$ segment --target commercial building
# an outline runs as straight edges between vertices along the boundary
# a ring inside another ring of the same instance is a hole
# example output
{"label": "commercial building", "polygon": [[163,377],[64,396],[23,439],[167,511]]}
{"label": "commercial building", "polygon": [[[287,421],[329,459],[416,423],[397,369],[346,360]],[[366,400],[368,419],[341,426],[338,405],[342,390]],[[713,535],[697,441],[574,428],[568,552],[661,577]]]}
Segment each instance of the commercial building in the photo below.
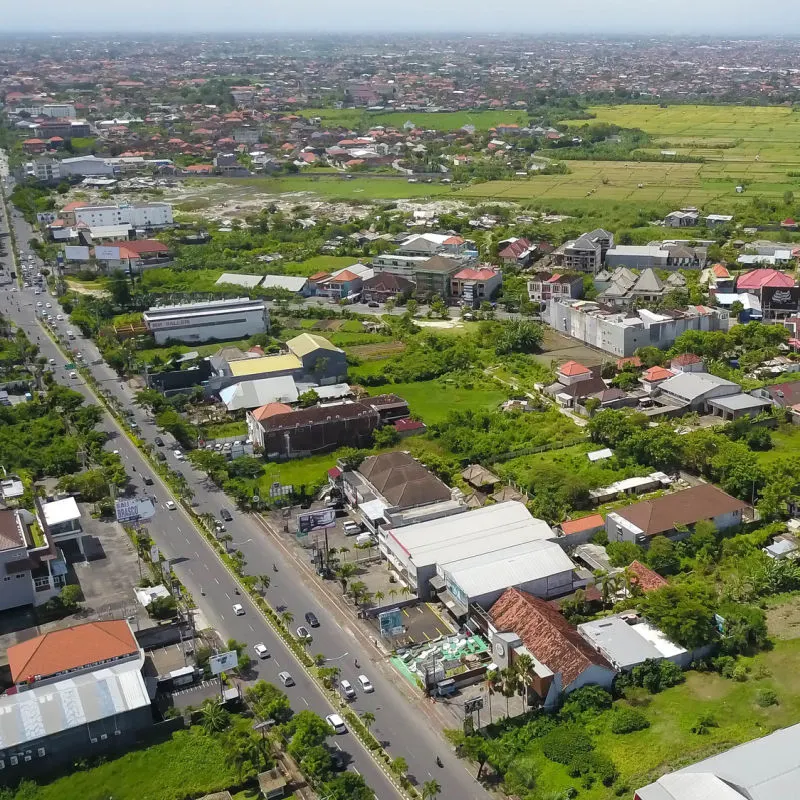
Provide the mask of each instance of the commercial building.
{"label": "commercial building", "polygon": [[129,203],[117,205],[97,206],[86,205],[75,209],[71,212],[74,217],[75,223],[83,223],[91,227],[102,226],[111,226],[127,224],[136,228],[152,228],[169,226],[173,224],[173,214],[172,207],[169,203],[153,202],[151,203]]}
{"label": "commercial building", "polygon": [[[452,274],[462,268],[475,265],[478,255],[470,243],[459,236],[444,234],[425,233],[411,236],[402,241],[395,252],[380,254],[373,259],[372,266],[376,274],[388,272],[418,283],[417,271],[434,257],[439,257],[452,260],[455,267]],[[426,292],[437,293],[444,297],[447,293],[447,287],[439,287],[442,291],[432,291],[426,283],[431,279],[426,275],[433,269],[429,266],[428,270],[423,269]],[[441,271],[442,267],[441,262],[434,262],[434,266]]]}
{"label": "commercial building", "polygon": [[609,309],[595,302],[579,300],[553,300],[545,311],[545,319],[551,327],[591,346],[619,357],[632,356],[639,347],[654,346],[663,349],[669,348],[678,336],[688,330],[714,331],[728,329],[728,311],[702,306],[691,306],[684,310],[654,312],[644,309],[628,311],[617,311]]}
{"label": "commercial building", "polygon": [[264,301],[239,298],[150,308],[143,315],[144,322],[149,332],[153,334],[157,345],[161,345],[171,340],[196,343],[212,340],[223,340],[242,339],[267,330],[269,326],[269,314]]}
{"label": "commercial building", "polygon": [[141,672],[144,659],[127,621],[89,623],[50,633],[8,648],[9,664],[16,687],[0,698],[0,767],[11,780],[82,758],[107,754],[133,744],[144,730],[152,724],[151,700]]}
{"label": "commercial building", "polygon": [[614,246],[614,239],[613,234],[602,229],[596,229],[588,233],[583,234],[574,240],[567,241],[553,253],[555,263],[564,270],[595,274],[602,268],[608,250]]}
{"label": "commercial building", "polygon": [[375,302],[384,303],[390,299],[406,298],[411,296],[415,288],[413,281],[390,272],[381,272],[364,281],[362,285],[362,301],[367,302]]}
{"label": "commercial building", "polygon": [[[97,245],[94,249],[93,254],[97,262],[104,265],[107,270],[121,269],[130,273],[138,273],[148,267],[158,267],[170,262],[169,248],[163,243],[154,239],[111,241],[103,245]],[[104,238],[117,235],[118,227],[114,227],[102,229],[90,228],[90,233],[97,238]],[[122,233],[129,233],[131,229],[126,226],[122,226]]]}
{"label": "commercial building", "polygon": [[631,268],[666,268],[669,257],[669,251],[661,246],[655,245],[634,246],[630,245],[618,245],[611,248],[605,253],[604,265],[609,268],[624,266]]}
{"label": "commercial building", "polygon": [[661,777],[654,782],[635,791],[634,800],[797,800],[797,788],[800,783],[800,725],[794,725],[746,743]]}
{"label": "commercial building", "polygon": [[444,299],[450,298],[454,276],[464,268],[464,264],[459,260],[449,257],[436,255],[416,265],[413,270],[413,278],[416,285],[416,296],[421,299],[428,299],[436,295]]}
{"label": "commercial building", "polygon": [[378,533],[378,548],[421,599],[429,600],[432,588],[456,617],[464,617],[472,603],[488,607],[509,586],[518,586],[538,596],[550,597],[569,592],[573,587],[573,564],[555,540],[556,534],[546,522],[533,518],[522,503],[512,501],[483,507],[460,515],[425,521],[396,529],[386,524]]}
{"label": "commercial building", "polygon": [[26,539],[26,529],[18,510],[2,509],[0,513],[0,611],[33,604],[35,595],[28,555],[29,545]]}
{"label": "commercial building", "polygon": [[597,685],[610,690],[616,673],[612,665],[581,636],[550,603],[516,588],[509,588],[489,610],[486,634],[491,644],[493,661],[500,669],[512,666],[521,655],[529,656],[533,661],[533,673],[529,684],[530,694],[546,708],[554,708],[562,696],[587,685]]}
{"label": "commercial building", "polygon": [[608,513],[606,517],[606,531],[610,541],[628,541],[646,545],[654,535],[664,535],[674,538],[683,537],[698,521],[710,521],[718,531],[724,530],[742,524],[743,512],[752,508],[748,504],[726,493],[712,484],[701,484],[688,489],[630,505]]}

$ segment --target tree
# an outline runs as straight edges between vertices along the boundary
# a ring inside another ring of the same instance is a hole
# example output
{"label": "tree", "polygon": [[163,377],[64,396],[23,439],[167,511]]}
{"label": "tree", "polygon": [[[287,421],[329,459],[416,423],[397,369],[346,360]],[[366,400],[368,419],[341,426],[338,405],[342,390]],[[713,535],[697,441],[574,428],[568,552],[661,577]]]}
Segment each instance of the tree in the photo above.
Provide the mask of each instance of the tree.
{"label": "tree", "polygon": [[332,758],[330,752],[323,745],[317,745],[309,748],[303,756],[299,765],[304,775],[310,780],[313,785],[318,785],[330,779],[334,773],[334,767]]}
{"label": "tree", "polygon": [[416,300],[410,299],[406,304],[406,311],[409,316],[413,318],[416,314],[418,309],[418,304]]}
{"label": "tree", "polygon": [[519,680],[519,687],[523,692],[526,708],[528,703],[528,690],[530,683],[535,675],[535,668],[533,659],[530,655],[523,653],[515,660],[514,664]]}
{"label": "tree", "polygon": [[624,541],[613,541],[608,543],[606,549],[611,565],[615,567],[623,567],[627,566],[635,560],[642,560],[644,557],[644,549],[632,542]]}
{"label": "tree", "polygon": [[272,719],[277,723],[284,723],[290,719],[292,713],[288,697],[277,687],[262,680],[259,680],[245,691],[245,696],[253,711],[258,718],[264,721]]}
{"label": "tree", "polygon": [[301,408],[307,408],[316,405],[320,399],[319,394],[312,388],[299,395],[298,401]]}
{"label": "tree", "polygon": [[441,785],[434,779],[424,782],[422,789],[422,796],[423,800],[435,800],[441,792]]}
{"label": "tree", "polygon": [[465,737],[461,745],[461,750],[464,756],[470,760],[478,763],[478,771],[476,775],[476,780],[480,780],[484,766],[490,755],[490,748],[489,743],[483,736],[477,735],[474,735]]}
{"label": "tree", "polygon": [[262,593],[264,595],[269,588],[271,584],[271,579],[267,574],[263,574],[258,576],[258,583],[261,587]]}
{"label": "tree", "polygon": [[393,425],[389,424],[377,429],[373,432],[373,443],[376,448],[383,449],[392,447],[400,441],[400,434]]}
{"label": "tree", "polygon": [[118,306],[125,308],[130,304],[131,298],[129,283],[124,273],[120,270],[116,270],[111,275],[108,282],[108,290],[114,303]]}
{"label": "tree", "polygon": [[408,771],[408,764],[405,758],[401,756],[398,756],[391,761],[390,768],[392,772],[399,776],[405,776]]}
{"label": "tree", "polygon": [[736,603],[728,603],[721,606],[718,613],[724,619],[721,646],[722,652],[727,655],[752,655],[765,647],[768,640],[768,633],[765,612],[756,606]]}
{"label": "tree", "polygon": [[680,565],[680,561],[673,542],[666,536],[661,535],[653,537],[646,555],[648,565],[655,571],[663,575],[668,575],[676,573],[679,569]]}
{"label": "tree", "polygon": [[230,713],[220,704],[216,698],[207,698],[203,703],[201,707],[201,724],[206,733],[211,734],[218,733],[228,728],[230,724]]}
{"label": "tree", "polygon": [[325,783],[320,794],[329,800],[374,800],[375,795],[372,789],[367,786],[361,775],[348,771],[340,774]]}
{"label": "tree", "polygon": [[669,585],[648,593],[639,601],[639,607],[643,614],[670,639],[689,649],[701,647],[714,641],[717,637],[714,616],[717,599],[709,587],[695,583]]}
{"label": "tree", "polygon": [[149,615],[154,619],[161,620],[172,619],[177,614],[177,603],[172,594],[164,597],[156,597],[148,604],[147,609]]}
{"label": "tree", "polygon": [[494,669],[489,669],[486,673],[485,677],[488,697],[489,701],[489,714],[490,722],[493,721],[491,705],[493,695],[500,691],[502,682],[498,670]]}
{"label": "tree", "polygon": [[497,355],[502,355],[516,352],[521,353],[532,353],[538,351],[541,347],[544,335],[543,327],[539,324],[528,320],[518,319],[505,324],[495,346]]}
{"label": "tree", "polygon": [[361,718],[364,724],[368,731],[369,731],[372,725],[376,721],[376,717],[371,711],[365,711],[361,713]]}
{"label": "tree", "polygon": [[294,615],[290,611],[286,610],[280,614],[280,619],[284,626],[288,629],[294,620]]}
{"label": "tree", "polygon": [[322,745],[331,732],[329,725],[315,713],[307,709],[299,712],[286,724],[286,730],[290,738],[288,749],[289,754],[300,761],[309,748]]}

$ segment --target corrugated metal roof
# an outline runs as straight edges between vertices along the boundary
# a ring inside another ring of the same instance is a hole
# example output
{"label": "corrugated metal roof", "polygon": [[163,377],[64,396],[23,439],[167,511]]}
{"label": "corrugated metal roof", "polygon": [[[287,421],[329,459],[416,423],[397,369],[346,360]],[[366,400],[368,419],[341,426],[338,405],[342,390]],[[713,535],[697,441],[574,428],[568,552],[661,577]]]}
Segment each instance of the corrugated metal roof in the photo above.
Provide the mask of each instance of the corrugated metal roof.
{"label": "corrugated metal roof", "polygon": [[283,354],[253,358],[249,358],[233,361],[228,364],[232,376],[241,377],[254,374],[276,372],[287,370],[301,369],[302,365],[298,357],[292,354]]}

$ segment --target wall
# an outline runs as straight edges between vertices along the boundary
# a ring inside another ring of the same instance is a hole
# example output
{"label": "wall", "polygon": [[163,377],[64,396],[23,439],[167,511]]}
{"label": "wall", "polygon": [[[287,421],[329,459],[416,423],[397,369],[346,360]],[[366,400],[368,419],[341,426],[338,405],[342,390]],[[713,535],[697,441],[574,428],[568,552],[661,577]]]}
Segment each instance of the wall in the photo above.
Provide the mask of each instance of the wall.
{"label": "wall", "polygon": [[612,669],[593,664],[585,670],[571,684],[565,688],[565,692],[569,693],[584,686],[591,685],[598,685],[610,691],[616,673]]}
{"label": "wall", "polygon": [[33,604],[35,594],[30,570],[7,574],[6,565],[27,557],[26,548],[20,547],[7,550],[0,551],[0,610],[4,610]]}

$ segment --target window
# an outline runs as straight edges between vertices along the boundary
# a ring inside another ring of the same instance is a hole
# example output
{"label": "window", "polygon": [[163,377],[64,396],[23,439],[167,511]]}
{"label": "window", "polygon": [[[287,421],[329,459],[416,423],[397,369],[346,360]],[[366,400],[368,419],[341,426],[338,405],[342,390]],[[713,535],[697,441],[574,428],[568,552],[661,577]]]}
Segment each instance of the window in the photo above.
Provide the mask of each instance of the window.
{"label": "window", "polygon": [[6,575],[8,576],[4,576],[3,580],[6,582],[11,580],[11,576]]}

